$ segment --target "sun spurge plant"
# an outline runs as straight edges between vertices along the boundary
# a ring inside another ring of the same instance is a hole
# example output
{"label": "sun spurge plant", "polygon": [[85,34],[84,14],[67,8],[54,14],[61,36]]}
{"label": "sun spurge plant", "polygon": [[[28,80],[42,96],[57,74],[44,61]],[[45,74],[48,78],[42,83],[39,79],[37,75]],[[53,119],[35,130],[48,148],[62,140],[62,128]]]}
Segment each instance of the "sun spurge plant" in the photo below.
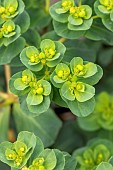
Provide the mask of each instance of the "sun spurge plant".
{"label": "sun spurge plant", "polygon": [[106,92],[102,92],[97,96],[96,101],[96,105],[94,111],[91,115],[86,117],[87,118],[81,119],[83,118],[78,118],[78,120],[80,127],[81,127],[86,130],[93,131],[97,130],[101,128],[109,130],[112,130],[113,128],[113,102],[112,95],[110,95]]}
{"label": "sun spurge plant", "polygon": [[[113,141],[113,118],[112,114],[113,104],[112,100],[113,82],[112,74],[113,70],[113,4],[112,0],[34,0],[0,0],[0,91],[0,168],[4,170],[31,170],[95,170],[99,168],[108,169],[112,167],[113,145],[111,141]],[[87,141],[96,137],[103,138],[109,141],[96,139],[92,143]],[[88,144],[85,148],[86,142]]]}
{"label": "sun spurge plant", "polygon": [[57,41],[55,41],[55,42],[49,39],[46,39],[42,41],[40,45],[39,50],[35,47],[32,46],[25,48],[22,52],[20,56],[20,58],[22,62],[25,66],[33,71],[39,71],[43,69],[43,68],[47,66],[48,67],[55,67],[61,60],[62,59],[66,49],[64,45],[61,43]]}
{"label": "sun spurge plant", "polygon": [[[61,97],[66,103],[73,113],[79,116],[83,116],[83,117],[89,114],[90,114],[91,110],[85,110],[85,115],[82,110],[83,109],[79,109],[79,106],[83,108],[90,104],[93,107],[90,109],[93,109],[94,104],[94,100],[93,96],[95,95],[95,89],[92,85],[96,84],[98,81],[98,75],[99,75],[101,71],[99,69],[98,71],[98,66],[96,64],[89,62],[84,62],[82,58],[78,57],[74,57],[70,62],[70,65],[68,62],[67,64],[63,63],[58,64],[55,69],[51,76],[51,80],[54,86],[59,89],[59,92]],[[76,111],[74,111],[74,107],[76,104]],[[94,79],[94,82],[92,82],[92,79]],[[91,76],[91,80],[90,78]]]}
{"label": "sun spurge plant", "polygon": [[95,11],[98,16],[102,18],[102,21],[106,28],[112,31],[113,31],[112,26],[111,26],[113,23],[113,1],[111,0],[98,0],[96,1],[94,7],[95,5]]}
{"label": "sun spurge plant", "polygon": [[70,167],[71,167],[71,162],[75,162],[73,164],[72,170],[75,170],[76,164],[76,160],[69,155],[68,153],[64,153],[56,149],[44,149],[43,143],[41,142],[40,138],[36,137],[34,134],[29,132],[23,131],[24,132],[20,132],[18,136],[17,141],[13,143],[8,142],[4,142],[0,144],[1,153],[0,158],[1,161],[7,164],[11,167],[11,170],[17,169],[26,170],[35,170],[33,169],[40,170],[57,170],[60,168],[61,170],[65,169],[65,170]]}
{"label": "sun spurge plant", "polygon": [[102,139],[95,139],[91,141],[90,141],[87,146],[76,150],[75,151],[73,154],[73,157],[75,157],[77,161],[77,168],[75,169],[80,170],[89,170],[94,169],[102,162],[107,162],[112,155],[113,154],[113,150],[111,149],[113,144],[112,142]]}
{"label": "sun spurge plant", "polygon": [[[28,47],[24,49],[20,55],[20,58],[23,63],[27,67],[33,71],[36,71],[33,73],[29,70],[24,70],[23,72],[15,74],[12,78],[10,82],[10,89],[13,93],[18,95],[21,98],[20,96],[24,95],[29,111],[35,114],[40,114],[46,111],[49,107],[53,96],[51,82],[56,88],[60,88],[59,92],[62,99],[68,106],[72,111],[75,114],[79,116],[85,116],[89,114],[93,111],[94,105],[94,100],[93,96],[95,95],[95,90],[92,85],[96,84],[102,76],[102,71],[97,68],[101,68],[94,63],[88,62],[83,62],[83,59],[79,57],[76,57],[71,60],[70,65],[62,63],[58,64],[62,59],[65,52],[65,46],[59,42],[55,42],[55,44],[52,40],[46,39],[41,42],[40,49],[41,49],[40,53],[35,47]],[[85,115],[79,107],[75,112],[73,108],[74,106],[79,104],[83,107],[87,107],[85,106],[90,104],[90,109],[86,110]],[[38,75],[37,72],[42,70],[42,75]],[[92,79],[95,81],[92,83]],[[13,88],[11,87],[13,83]],[[90,79],[91,76],[91,81]]]}

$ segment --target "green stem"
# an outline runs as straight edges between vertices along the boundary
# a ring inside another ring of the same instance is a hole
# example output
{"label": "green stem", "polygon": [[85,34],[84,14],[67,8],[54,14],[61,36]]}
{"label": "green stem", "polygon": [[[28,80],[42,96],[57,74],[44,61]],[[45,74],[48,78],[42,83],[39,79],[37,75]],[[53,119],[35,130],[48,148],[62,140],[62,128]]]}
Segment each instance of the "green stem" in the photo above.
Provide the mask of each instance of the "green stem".
{"label": "green stem", "polygon": [[101,17],[98,16],[93,16],[92,19],[97,19]]}
{"label": "green stem", "polygon": [[62,37],[62,38],[58,40],[59,42],[64,43],[67,39]]}
{"label": "green stem", "polygon": [[83,5],[82,4],[82,0],[79,0],[79,6]]}
{"label": "green stem", "polygon": [[45,9],[47,13],[49,13],[50,1],[51,0],[45,0],[46,4]]}

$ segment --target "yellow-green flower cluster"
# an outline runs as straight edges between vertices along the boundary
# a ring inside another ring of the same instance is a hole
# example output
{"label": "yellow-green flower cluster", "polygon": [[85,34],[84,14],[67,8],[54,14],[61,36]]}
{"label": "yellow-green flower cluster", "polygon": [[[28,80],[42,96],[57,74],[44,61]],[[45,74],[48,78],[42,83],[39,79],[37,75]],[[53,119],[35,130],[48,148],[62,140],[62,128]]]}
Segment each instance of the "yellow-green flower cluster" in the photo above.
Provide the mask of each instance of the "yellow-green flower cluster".
{"label": "yellow-green flower cluster", "polygon": [[101,5],[102,5],[109,11],[113,10],[113,0],[99,0]]}
{"label": "yellow-green flower cluster", "polygon": [[27,152],[27,146],[22,142],[18,142],[18,141],[14,143],[14,147],[11,149],[6,149],[5,153],[7,161],[8,160],[10,160],[14,161],[15,166],[19,167],[22,163],[25,155]]}
{"label": "yellow-green flower cluster", "polygon": [[99,140],[94,140],[89,143],[89,145],[80,149],[75,150],[74,154],[73,155],[76,159],[78,163],[77,170],[92,170],[96,168],[101,162],[105,162],[109,160],[109,159],[112,155],[112,150],[109,148],[113,146],[112,142],[105,140],[101,140],[97,139]]}
{"label": "yellow-green flower cluster", "polygon": [[12,21],[8,21],[4,23],[0,29],[0,38],[6,37],[5,36],[6,34],[6,36],[11,33],[12,33],[11,36],[15,34],[15,32],[13,32],[15,29],[15,25]]}
{"label": "yellow-green flower cluster", "polygon": [[[81,118],[78,119],[78,120],[80,127],[86,130],[93,131],[95,131],[102,128],[103,129],[109,130],[113,130],[113,96],[110,95],[106,92],[101,92],[96,98],[96,103],[95,108],[92,114],[83,119]],[[90,126],[85,126],[88,124]]]}
{"label": "yellow-green flower cluster", "polygon": [[49,39],[45,39],[41,41],[40,45],[41,46],[37,48],[33,46],[25,47],[27,48],[23,49],[22,53],[20,54],[20,58],[22,62],[25,66],[31,70],[37,72],[35,71],[39,71],[46,68],[52,68],[56,66],[61,60],[66,50],[65,46],[61,43],[56,41],[53,41]]}
{"label": "yellow-green flower cluster", "polygon": [[[86,64],[84,63],[82,58],[78,57],[71,59],[70,65],[67,65],[63,63],[61,63],[58,65],[56,67],[55,71],[52,75],[54,83],[56,87],[61,88],[61,95],[67,99],[73,101],[76,99],[80,102],[84,102],[90,99],[94,96],[95,92],[95,91],[94,87],[89,85],[85,83],[84,83],[83,79],[93,76],[97,71],[97,67],[96,65],[92,63],[88,63]],[[59,86],[57,85],[58,83],[59,85]]]}
{"label": "yellow-green flower cluster", "polygon": [[44,49],[44,52],[40,52],[39,54],[33,53],[31,55],[29,58],[31,58],[28,60],[32,63],[37,63],[41,62],[44,66],[46,63],[46,59],[51,59],[55,56],[56,52],[56,50],[52,48],[47,48],[49,49]]}
{"label": "yellow-green flower cluster", "polygon": [[76,18],[84,18],[86,15],[87,14],[85,8],[82,6],[78,6],[80,7],[74,6],[76,7],[71,7],[70,10],[70,14],[74,14],[72,15]]}
{"label": "yellow-green flower cluster", "polygon": [[31,165],[28,167],[23,167],[22,170],[46,170],[46,168],[44,166],[44,158],[37,158],[33,161],[32,165]]}
{"label": "yellow-green flower cluster", "polygon": [[63,2],[62,3],[62,7],[65,11],[66,10],[70,9],[73,5],[74,4],[70,1],[65,1]]}
{"label": "yellow-green flower cluster", "polygon": [[17,10],[17,8],[12,7],[14,6],[10,6],[4,7],[5,6],[0,6],[0,17],[6,21],[10,19],[7,18],[14,14]]}

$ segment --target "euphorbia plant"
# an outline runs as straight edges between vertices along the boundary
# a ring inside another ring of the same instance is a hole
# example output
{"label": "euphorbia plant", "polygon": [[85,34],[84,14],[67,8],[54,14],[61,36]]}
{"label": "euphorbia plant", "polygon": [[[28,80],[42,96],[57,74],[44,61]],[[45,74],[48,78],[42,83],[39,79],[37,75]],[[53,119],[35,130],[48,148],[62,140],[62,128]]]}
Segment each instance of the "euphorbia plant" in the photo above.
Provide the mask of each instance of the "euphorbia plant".
{"label": "euphorbia plant", "polygon": [[[91,170],[95,169],[99,170],[103,167],[107,167],[112,168],[113,145],[112,140],[113,121],[112,110],[112,94],[106,93],[106,87],[113,90],[110,83],[112,74],[112,58],[113,54],[112,50],[113,42],[113,4],[112,0],[60,0],[56,2],[48,0],[34,0],[30,1],[24,0],[0,0],[0,66],[4,65],[4,71],[2,66],[0,69],[1,73],[6,76],[0,76],[0,107],[1,111],[0,116],[0,160],[12,168],[11,170],[85,170]],[[94,139],[92,143],[88,140],[96,137],[109,139]],[[75,150],[72,156],[65,151],[72,152]],[[62,110],[68,114],[61,115]],[[103,68],[105,74],[103,75]]]}

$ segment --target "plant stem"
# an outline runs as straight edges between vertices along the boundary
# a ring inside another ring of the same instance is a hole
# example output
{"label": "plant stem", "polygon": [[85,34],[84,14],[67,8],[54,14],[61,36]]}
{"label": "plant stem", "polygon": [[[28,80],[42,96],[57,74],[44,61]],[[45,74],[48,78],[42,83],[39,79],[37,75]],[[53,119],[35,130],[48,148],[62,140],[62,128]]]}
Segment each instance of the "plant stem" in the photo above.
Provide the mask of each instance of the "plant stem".
{"label": "plant stem", "polygon": [[98,16],[93,16],[92,19],[97,19],[101,17]]}
{"label": "plant stem", "polygon": [[63,43],[68,39],[61,37],[63,38],[59,39],[59,42]]}
{"label": "plant stem", "polygon": [[45,0],[46,4],[45,9],[47,13],[49,13],[50,1],[51,0]]}
{"label": "plant stem", "polygon": [[83,5],[82,4],[82,0],[79,0],[79,6]]}
{"label": "plant stem", "polygon": [[6,84],[7,89],[7,93],[10,94],[9,85],[8,86],[9,82],[9,81],[11,77],[11,70],[10,65],[4,65],[5,72]]}

